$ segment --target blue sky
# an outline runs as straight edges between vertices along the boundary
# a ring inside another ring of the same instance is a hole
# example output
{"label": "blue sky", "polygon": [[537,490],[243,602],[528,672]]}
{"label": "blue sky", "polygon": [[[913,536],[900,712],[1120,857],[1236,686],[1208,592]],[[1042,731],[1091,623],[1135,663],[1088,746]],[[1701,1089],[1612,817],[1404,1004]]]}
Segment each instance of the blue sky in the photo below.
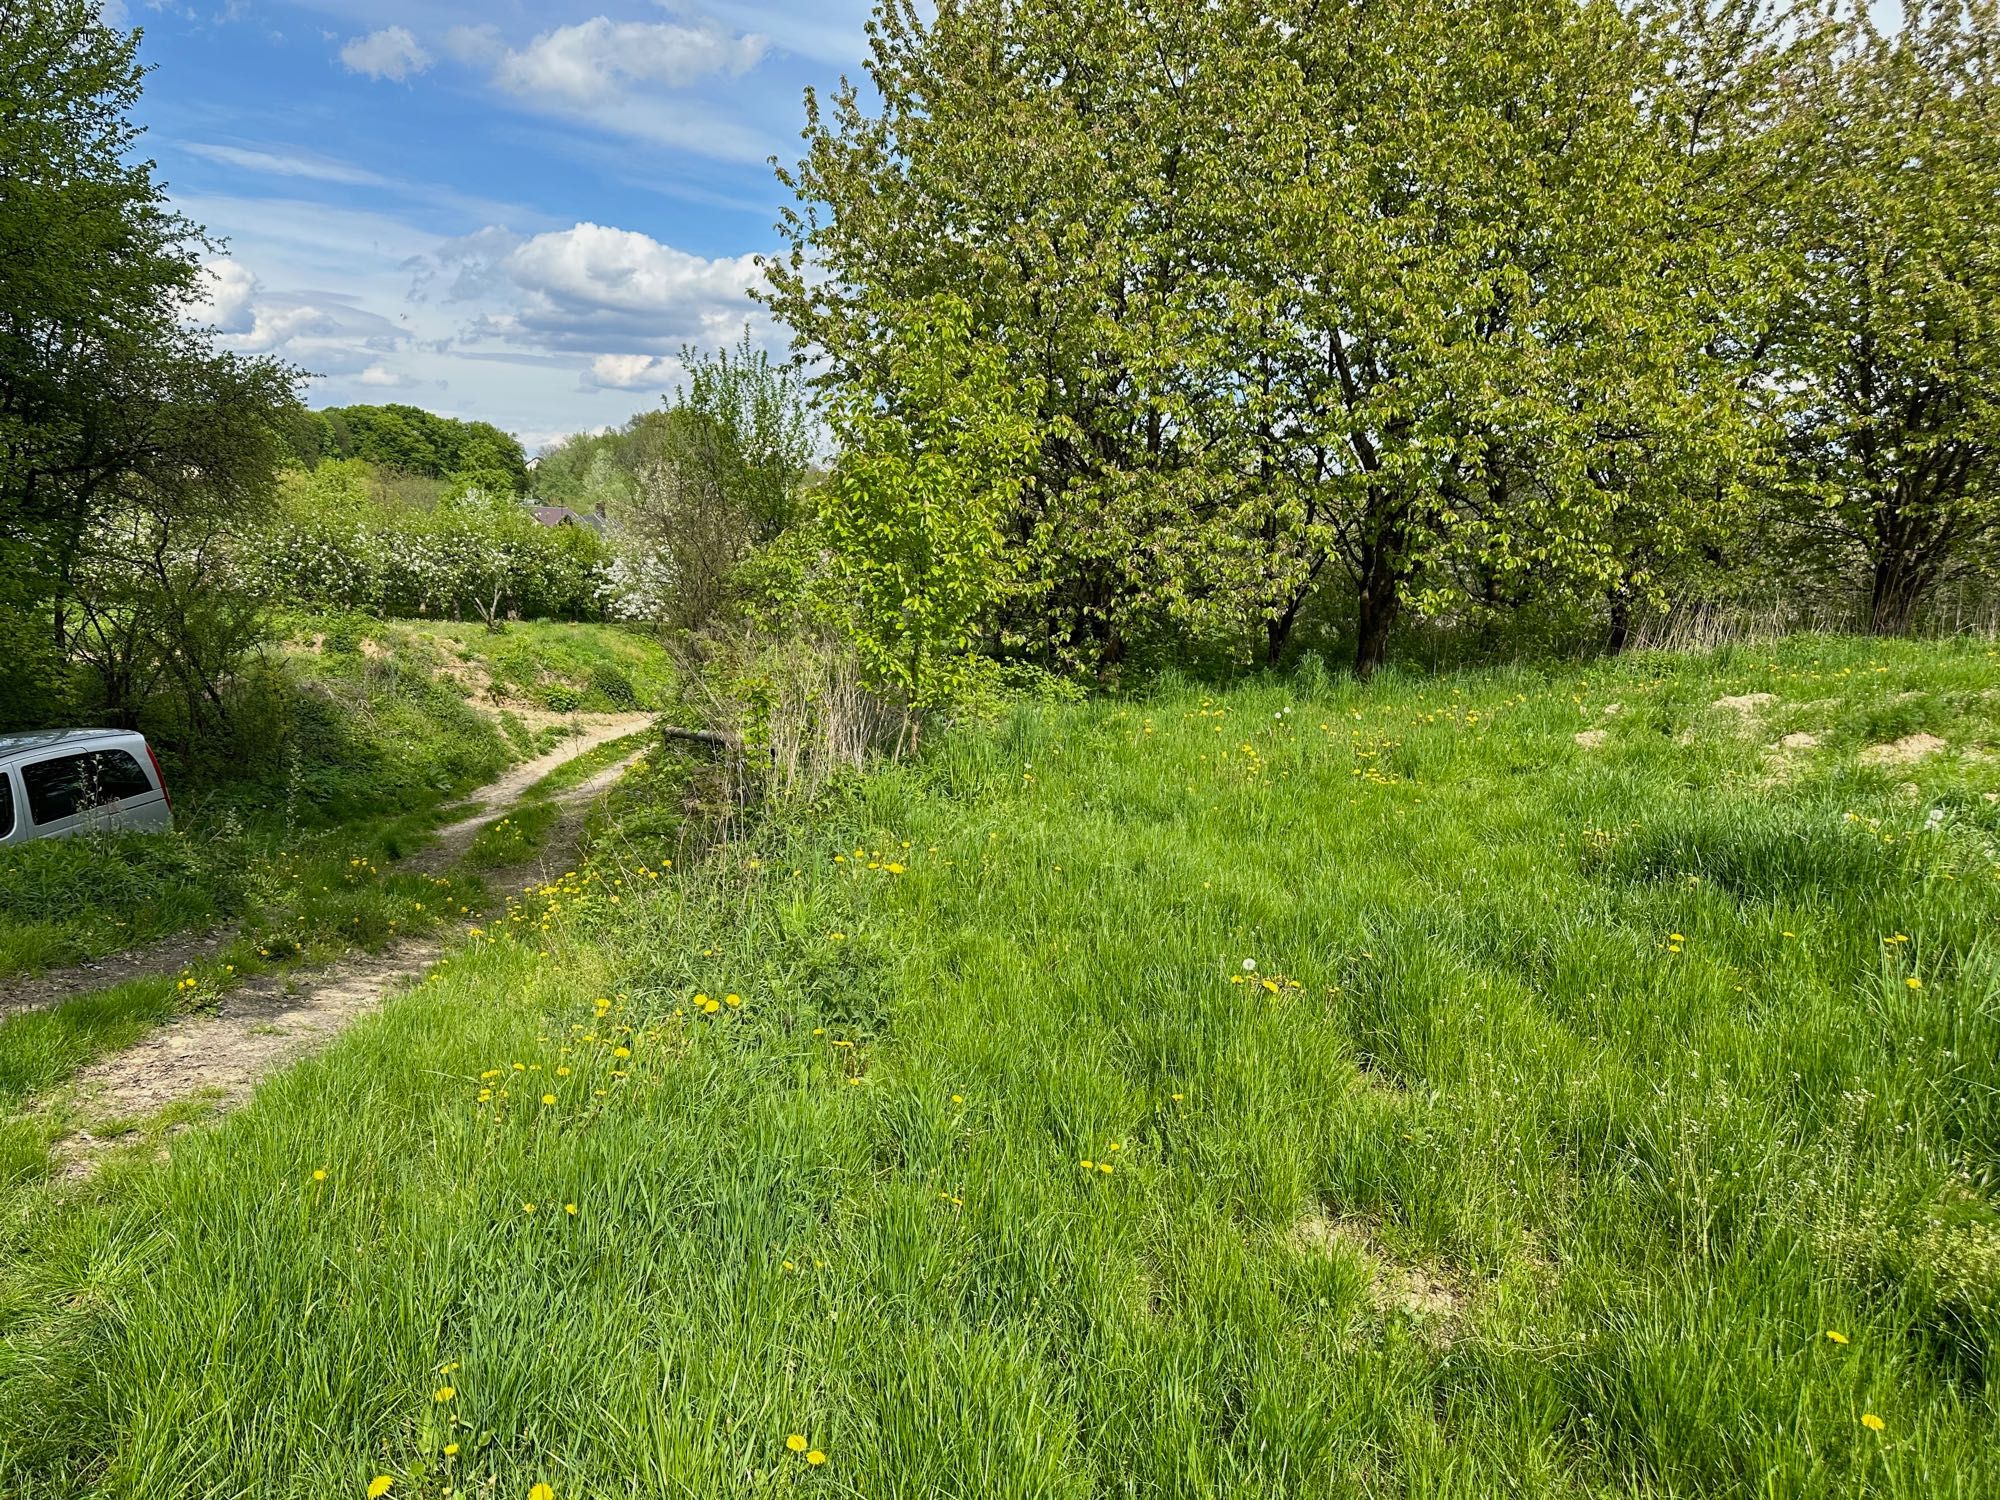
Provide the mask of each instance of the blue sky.
{"label": "blue sky", "polygon": [[859,72],[867,0],[685,6],[623,0],[451,1],[124,0],[106,13],[144,31],[146,145],[180,208],[226,241],[204,313],[229,347],[280,356],[314,372],[311,405],[397,400],[498,423],[534,448],[565,433],[622,421],[674,385],[680,345],[732,342],[749,320],[762,341],[773,337],[744,291],[757,275],[751,257],[780,247],[773,225],[785,197],[766,159],[796,157],[803,88]]}

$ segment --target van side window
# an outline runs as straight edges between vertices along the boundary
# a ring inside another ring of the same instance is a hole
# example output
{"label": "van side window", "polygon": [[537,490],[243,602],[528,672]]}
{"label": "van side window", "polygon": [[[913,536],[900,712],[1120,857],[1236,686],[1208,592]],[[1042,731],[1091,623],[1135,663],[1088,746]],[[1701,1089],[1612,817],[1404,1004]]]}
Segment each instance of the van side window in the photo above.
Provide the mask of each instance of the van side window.
{"label": "van side window", "polygon": [[4,770],[0,770],[0,839],[4,839],[14,831],[15,820],[14,805],[14,796],[11,778]]}
{"label": "van side window", "polygon": [[30,811],[37,825],[53,823],[116,799],[152,792],[151,782],[135,759],[124,751],[113,750],[60,756],[20,767]]}

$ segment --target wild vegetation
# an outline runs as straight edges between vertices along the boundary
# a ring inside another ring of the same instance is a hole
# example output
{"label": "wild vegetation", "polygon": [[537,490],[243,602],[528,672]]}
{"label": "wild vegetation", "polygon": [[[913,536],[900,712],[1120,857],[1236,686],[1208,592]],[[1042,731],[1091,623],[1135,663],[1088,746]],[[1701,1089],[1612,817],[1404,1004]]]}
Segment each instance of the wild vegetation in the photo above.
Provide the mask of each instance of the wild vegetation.
{"label": "wild vegetation", "polygon": [[[942,376],[979,385],[993,421],[1025,419],[1035,439],[1026,455],[987,456],[1007,495],[985,540],[992,485],[963,485],[964,524],[935,530],[937,577],[909,579],[911,597],[952,596],[968,568],[988,578],[981,643],[1006,654],[1105,677],[1125,664],[1273,662],[1336,642],[1365,675],[1413,614],[1469,622],[1570,607],[1580,636],[1622,645],[1636,616],[1706,597],[1856,595],[1855,621],[1889,634],[1911,628],[1953,580],[1991,576],[2000,511],[1990,413],[2000,369],[1996,12],[1988,0],[1913,0],[1896,29],[1878,32],[1866,6],[1717,1],[1178,6],[1118,0],[1031,7],[960,0],[929,14],[896,2],[878,8],[864,85],[808,100],[808,140],[767,301],[818,362],[836,414],[912,405]],[[828,491],[837,511],[903,506],[911,533],[932,536],[930,496],[889,477]],[[839,434],[858,480],[874,460],[866,430]],[[948,464],[962,434],[933,433],[926,448]],[[942,323],[966,330],[956,352],[924,333]]]}
{"label": "wild vegetation", "polygon": [[1798,642],[1716,655],[1355,683],[1325,674],[1014,713],[685,870],[643,856],[593,865],[485,936],[241,1113],[89,1193],[33,1188],[9,1216],[0,1372],[0,1464],[47,1495],[236,1490],[356,1495],[380,1475],[399,1493],[714,1494],[766,1487],[863,1494],[1459,1494],[1588,1495],[1982,1495],[2000,1480],[1991,1400],[2000,1226],[1991,1198],[2000,814],[1993,647]]}
{"label": "wild vegetation", "polygon": [[[964,0],[877,6],[864,82],[815,98],[765,297],[796,349],[684,349],[685,385],[657,409],[529,458],[492,425],[399,406],[304,410],[296,371],[222,355],[183,319],[202,243],[136,156],[134,52],[94,0],[35,0],[0,17],[0,510],[0,726],[130,723],[159,744],[179,798],[174,834],[35,843],[0,854],[0,1002],[40,969],[221,922],[223,945],[0,1017],[0,1492],[51,1496],[1137,1495],[1984,1496],[1999,1489],[2000,595],[1999,5],[1916,0],[1884,31],[1865,7],[1737,0],[1422,0],[1381,7]],[[204,1022],[361,947],[403,965],[264,1072],[106,1112],[90,1078]],[[456,801],[591,713],[642,712],[602,740],[475,820]]]}

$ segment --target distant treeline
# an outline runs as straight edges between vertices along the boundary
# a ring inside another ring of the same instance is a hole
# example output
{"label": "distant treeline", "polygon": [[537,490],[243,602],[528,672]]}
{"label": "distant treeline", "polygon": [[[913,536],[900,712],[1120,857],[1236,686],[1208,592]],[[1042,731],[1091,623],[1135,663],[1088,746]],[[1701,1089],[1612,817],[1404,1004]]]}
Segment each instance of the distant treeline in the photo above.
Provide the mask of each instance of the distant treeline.
{"label": "distant treeline", "polygon": [[[453,419],[403,403],[376,406],[362,405],[293,411],[283,425],[289,454],[309,470],[328,460],[359,460],[425,478],[445,480],[463,476],[489,476],[487,485],[523,495],[529,490],[530,472],[520,440],[487,422]],[[504,487],[492,484],[504,477]]]}

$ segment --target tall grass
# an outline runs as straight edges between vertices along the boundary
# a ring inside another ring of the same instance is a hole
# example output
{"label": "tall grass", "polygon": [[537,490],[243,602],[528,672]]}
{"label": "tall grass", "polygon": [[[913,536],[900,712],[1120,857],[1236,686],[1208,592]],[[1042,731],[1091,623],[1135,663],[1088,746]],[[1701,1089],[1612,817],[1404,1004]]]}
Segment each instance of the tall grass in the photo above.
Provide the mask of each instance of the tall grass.
{"label": "tall grass", "polygon": [[[55,1186],[18,1194],[0,1253],[0,1490],[41,1495],[358,1495],[379,1474],[400,1494],[617,1495],[1982,1496],[2000,1492],[2000,1443],[1990,1389],[2000,1325],[2000,798],[2000,659],[1988,645],[1794,642],[1708,657],[1347,685],[1279,683],[1023,713],[959,737],[683,874],[646,860],[580,872],[232,1118],[80,1195]],[[1863,765],[1878,737],[1924,732],[1951,748],[1912,765]]]}

